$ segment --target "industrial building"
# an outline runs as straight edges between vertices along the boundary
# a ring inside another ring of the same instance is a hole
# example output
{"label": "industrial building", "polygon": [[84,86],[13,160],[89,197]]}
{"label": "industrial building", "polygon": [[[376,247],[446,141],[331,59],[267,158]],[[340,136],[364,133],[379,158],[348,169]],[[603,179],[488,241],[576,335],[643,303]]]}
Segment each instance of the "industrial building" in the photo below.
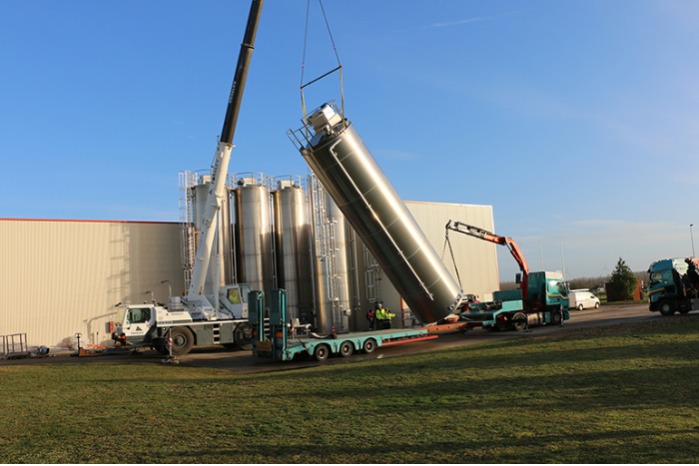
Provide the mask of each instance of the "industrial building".
{"label": "industrial building", "polygon": [[[183,173],[180,178],[182,222],[148,222],[18,219],[0,219],[0,298],[0,335],[25,334],[29,346],[63,347],[79,334],[84,342],[107,343],[121,303],[167,302],[171,296],[180,296],[187,288],[196,250],[201,194],[208,189],[207,174]],[[319,332],[366,330],[365,311],[379,299],[396,314],[393,327],[409,327],[418,323],[369,251],[359,239],[315,177],[275,177],[247,173],[230,177],[227,196],[219,217],[218,240],[219,260],[211,264],[214,280],[206,286],[229,283],[250,283],[253,289],[286,288],[290,315],[312,324]],[[445,249],[445,225],[451,218],[494,231],[492,206],[405,201],[408,209],[451,274],[459,279],[462,290],[488,300],[499,287],[496,245],[464,236],[452,241],[453,250]]]}

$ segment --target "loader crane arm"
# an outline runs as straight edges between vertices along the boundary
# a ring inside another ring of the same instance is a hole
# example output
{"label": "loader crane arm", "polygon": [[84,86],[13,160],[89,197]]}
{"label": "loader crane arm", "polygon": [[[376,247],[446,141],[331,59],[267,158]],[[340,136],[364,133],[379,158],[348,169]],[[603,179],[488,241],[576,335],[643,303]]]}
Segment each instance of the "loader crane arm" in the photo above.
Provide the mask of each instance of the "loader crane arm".
{"label": "loader crane arm", "polygon": [[526,260],[521,250],[517,244],[512,238],[500,236],[488,231],[475,226],[456,221],[449,220],[445,227],[448,232],[450,230],[484,240],[493,243],[506,246],[517,263],[522,273],[522,280],[521,284],[522,298],[526,303],[527,297],[529,268]]}

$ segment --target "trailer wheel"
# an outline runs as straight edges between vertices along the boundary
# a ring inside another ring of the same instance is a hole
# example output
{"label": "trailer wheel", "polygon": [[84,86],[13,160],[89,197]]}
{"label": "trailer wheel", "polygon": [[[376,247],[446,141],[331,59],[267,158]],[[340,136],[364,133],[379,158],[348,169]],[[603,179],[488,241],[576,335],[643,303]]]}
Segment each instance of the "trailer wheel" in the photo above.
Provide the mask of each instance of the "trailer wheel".
{"label": "trailer wheel", "polygon": [[171,330],[172,346],[172,353],[175,355],[183,355],[189,353],[194,345],[194,336],[191,330],[185,327],[176,327]]}
{"label": "trailer wheel", "polygon": [[327,360],[330,355],[330,348],[327,344],[322,344],[317,346],[314,352],[314,356],[317,361],[323,361]]}
{"label": "trailer wheel", "polygon": [[675,310],[671,303],[668,301],[664,301],[660,306],[659,310],[662,315],[665,316],[670,316],[674,314]]}
{"label": "trailer wheel", "polygon": [[372,338],[368,338],[364,343],[362,348],[365,353],[369,354],[373,352],[375,350],[377,346],[376,341]]}
{"label": "trailer wheel", "polygon": [[354,351],[354,347],[353,343],[349,341],[345,341],[340,345],[339,352],[342,357],[348,357],[352,355]]}
{"label": "trailer wheel", "polygon": [[236,345],[240,348],[244,350],[251,350],[253,343],[253,334],[251,326],[247,323],[240,323],[234,330],[234,340]]}

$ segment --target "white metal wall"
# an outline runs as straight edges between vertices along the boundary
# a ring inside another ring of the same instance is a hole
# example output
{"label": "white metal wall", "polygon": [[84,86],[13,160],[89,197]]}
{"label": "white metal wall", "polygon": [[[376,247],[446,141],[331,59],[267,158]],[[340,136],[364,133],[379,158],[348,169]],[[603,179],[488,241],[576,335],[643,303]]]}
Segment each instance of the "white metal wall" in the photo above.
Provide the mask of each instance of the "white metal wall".
{"label": "white metal wall", "polygon": [[[444,250],[445,236],[445,226],[449,220],[458,221],[494,232],[494,222],[492,206],[408,201],[405,203],[441,258],[444,249],[443,261],[455,280],[459,281],[456,270],[448,249]],[[465,293],[478,294],[482,300],[492,300],[492,292],[499,290],[499,273],[497,259],[497,245],[489,242],[451,231],[449,237],[461,280],[461,285]]]}
{"label": "white metal wall", "polygon": [[136,303],[151,300],[151,290],[156,301],[167,302],[170,284],[174,296],[181,294],[184,287],[181,261],[179,223],[35,220],[0,219],[0,335],[26,333],[29,346],[45,345],[52,347],[60,346],[78,332],[95,344],[109,339],[108,322],[115,318],[115,303]]}
{"label": "white metal wall", "polygon": [[[151,290],[156,301],[167,302],[169,298],[168,280],[174,296],[184,292],[179,223],[33,220],[0,219],[0,335],[26,332],[29,346],[45,345],[56,348],[79,332],[95,344],[109,340],[107,324],[116,317],[115,303],[136,303],[151,300]],[[464,292],[477,294],[483,299],[490,299],[499,286],[496,245],[453,232],[450,237]],[[451,218],[492,231],[494,227],[492,206],[407,201],[407,206],[440,257],[444,249],[445,225]],[[395,313],[400,314],[400,298],[387,279],[379,282],[378,294]],[[352,327],[358,329],[367,328],[363,309],[355,309]],[[447,250],[443,257],[445,265],[458,281],[451,257]],[[360,306],[369,307],[366,298]]]}

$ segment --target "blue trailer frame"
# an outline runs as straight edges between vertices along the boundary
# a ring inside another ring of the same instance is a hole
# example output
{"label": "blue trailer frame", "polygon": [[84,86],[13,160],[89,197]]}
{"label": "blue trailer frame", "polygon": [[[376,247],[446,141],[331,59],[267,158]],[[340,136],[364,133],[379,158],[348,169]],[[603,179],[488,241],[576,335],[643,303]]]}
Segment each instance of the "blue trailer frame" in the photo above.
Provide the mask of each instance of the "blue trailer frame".
{"label": "blue trailer frame", "polygon": [[269,297],[269,321],[268,328],[264,327],[265,317],[265,300],[263,291],[251,291],[249,295],[249,322],[253,332],[253,355],[280,361],[289,361],[299,356],[308,356],[322,362],[332,355],[346,357],[358,352],[371,353],[378,348],[400,344],[434,339],[439,338],[437,334],[427,328],[384,330],[338,334],[322,336],[309,332],[307,326],[296,327],[287,319],[285,290],[273,290]]}

